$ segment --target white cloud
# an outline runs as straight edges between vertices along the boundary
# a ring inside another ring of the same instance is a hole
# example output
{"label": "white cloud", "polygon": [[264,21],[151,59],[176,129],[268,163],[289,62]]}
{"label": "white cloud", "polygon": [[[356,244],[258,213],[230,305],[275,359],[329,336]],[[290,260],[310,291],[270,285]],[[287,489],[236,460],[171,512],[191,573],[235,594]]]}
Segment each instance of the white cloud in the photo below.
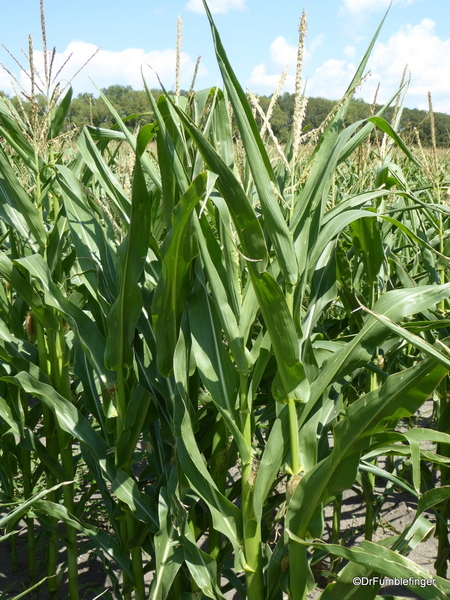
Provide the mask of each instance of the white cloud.
{"label": "white cloud", "polygon": [[275,65],[283,68],[287,65],[293,66],[296,64],[297,56],[297,47],[289,44],[286,39],[282,36],[278,36],[272,43],[270,47],[270,52],[271,60]]}
{"label": "white cloud", "polygon": [[[136,48],[130,48],[120,51],[100,50],[75,78],[73,82],[75,93],[88,91],[96,93],[90,79],[99,89],[118,83],[122,85],[129,85],[137,89],[142,88],[143,84],[140,66],[144,66],[144,75],[149,87],[159,87],[157,74],[166,88],[172,89],[175,81],[175,71],[176,53],[175,49],[169,49],[146,52],[142,49]],[[72,53],[71,57],[63,69],[58,79],[62,84],[72,78],[76,73],[97,50],[95,45],[81,41],[74,41],[61,53],[56,53],[54,61],[53,74],[55,74]],[[195,63],[188,54],[181,52],[181,87],[189,87],[194,70]],[[38,72],[43,73],[43,53],[37,50],[34,54],[35,65]],[[25,89],[29,89],[29,79],[22,71],[19,80]],[[206,75],[206,69],[200,64],[199,76]],[[0,90],[2,85],[3,77],[0,81]]]}
{"label": "white cloud", "polygon": [[[297,58],[297,47],[289,44],[284,37],[279,36],[272,43],[270,47],[270,64],[262,63],[256,66],[252,72],[248,84],[251,89],[263,90],[269,93],[273,92],[277,86],[284,68],[289,64],[290,68],[283,90],[293,93],[295,86],[295,69]],[[336,99],[344,94],[356,70],[354,65],[344,60],[333,60],[327,61],[315,71],[312,77],[308,76],[307,89],[307,96],[321,96]],[[308,61],[314,50],[323,44],[323,36],[319,35],[308,44],[305,53],[304,62]]]}
{"label": "white cloud", "polygon": [[[426,108],[428,90],[432,93],[435,111],[450,112],[450,79],[447,75],[450,71],[450,38],[446,40],[439,38],[435,33],[435,23],[429,19],[423,19],[418,25],[404,25],[384,43],[377,42],[368,65],[370,76],[357,91],[357,96],[362,97],[368,102],[372,102],[379,82],[380,86],[378,102],[387,102],[398,90],[404,69],[407,64],[411,80],[404,105]],[[337,99],[341,97],[349,85],[356,70],[354,64],[345,58],[341,60],[328,60],[313,73],[308,82],[308,95]],[[354,47],[346,47],[343,54],[353,60],[354,54]]]}
{"label": "white cloud", "polygon": [[[210,10],[212,14],[219,13],[225,14],[233,10],[243,10],[246,5],[246,0],[209,0],[208,5]],[[204,13],[204,6],[202,0],[189,0],[186,5],[186,7],[189,11],[197,13]]]}
{"label": "white cloud", "polygon": [[354,46],[347,46],[344,50],[344,55],[349,57],[352,58],[355,56],[356,52],[356,47]]}
{"label": "white cloud", "polygon": [[[344,13],[364,13],[385,11],[389,6],[391,0],[343,0],[341,7],[341,11]],[[393,0],[393,5],[397,4],[401,6],[407,6],[413,4],[416,0]]]}
{"label": "white cloud", "polygon": [[2,91],[8,94],[12,94],[13,92],[13,88],[11,84],[11,79],[9,75],[0,66],[0,91]]}
{"label": "white cloud", "polygon": [[322,34],[318,34],[308,45],[308,49],[307,54],[312,54],[316,51],[315,50],[322,46],[323,46],[324,40],[324,35]]}
{"label": "white cloud", "polygon": [[[296,66],[298,47],[290,44],[288,42],[283,36],[278,36],[272,43],[270,47],[270,56],[273,64],[282,67],[288,65],[293,68]],[[309,60],[311,56],[317,49],[323,45],[324,41],[324,34],[319,34],[308,43],[304,51],[304,62]]]}
{"label": "white cloud", "polygon": [[323,97],[333,99],[338,99],[342,97],[347,89],[355,73],[356,69],[354,64],[348,63],[344,60],[329,59],[318,68],[308,82],[308,90],[307,92],[309,96]]}
{"label": "white cloud", "polygon": [[[444,40],[435,34],[435,23],[429,19],[423,19],[418,25],[404,25],[384,43],[377,42],[368,65],[370,75],[358,90],[356,95],[363,98],[368,102],[372,102],[379,82],[380,88],[377,101],[381,103],[388,101],[397,91],[406,65],[411,79],[404,105],[427,109],[427,95],[429,90],[432,94],[435,111],[450,113],[450,37]],[[354,61],[355,49],[352,45],[344,49],[342,56],[326,61],[312,73],[305,72],[308,76],[306,93],[310,96],[321,96],[332,99],[339,99],[346,91],[356,70]],[[294,74],[296,54],[296,48],[292,46],[282,37],[278,37],[272,43],[270,49],[270,61],[260,64],[253,69],[248,84],[254,90],[270,94],[276,87],[283,69],[288,62],[292,68],[287,78],[284,90],[290,92],[294,91]]]}
{"label": "white cloud", "polygon": [[[281,73],[272,74],[268,74],[266,66],[264,63],[256,66],[252,71],[247,85],[252,89],[257,90],[264,90],[270,93],[276,89],[280,80]],[[288,74],[284,87],[284,91],[293,91],[293,77]]]}
{"label": "white cloud", "polygon": [[[270,64],[262,63],[256,66],[252,71],[248,84],[253,89],[264,89],[270,92],[274,91],[278,84],[282,73],[287,66],[289,67],[289,72],[284,86],[283,91],[293,92],[295,85],[294,71],[296,66],[298,49],[296,45],[290,45],[284,36],[279,36],[270,44]],[[323,44],[323,35],[319,34],[308,45],[304,52],[304,63],[308,60],[314,51]]]}
{"label": "white cloud", "polygon": [[408,104],[417,105],[425,101],[429,90],[434,97],[436,110],[449,110],[450,82],[448,75],[450,71],[450,39],[441,39],[434,33],[435,23],[429,19],[424,19],[417,25],[406,25],[402,27],[385,43],[377,43],[369,63],[374,82],[370,87],[375,88],[377,81],[381,82],[382,101],[386,101],[397,89],[404,69],[407,64],[411,77],[411,81],[407,96]]}
{"label": "white cloud", "polygon": [[[276,89],[282,73],[288,65],[291,72],[295,67],[297,59],[297,46],[291,46],[283,36],[279,36],[270,44],[270,64],[269,69],[265,62],[258,65],[252,70],[248,84],[253,89],[265,89],[270,93]],[[293,92],[295,83],[293,74],[288,74],[283,90]],[[267,71],[274,71],[274,74]]]}

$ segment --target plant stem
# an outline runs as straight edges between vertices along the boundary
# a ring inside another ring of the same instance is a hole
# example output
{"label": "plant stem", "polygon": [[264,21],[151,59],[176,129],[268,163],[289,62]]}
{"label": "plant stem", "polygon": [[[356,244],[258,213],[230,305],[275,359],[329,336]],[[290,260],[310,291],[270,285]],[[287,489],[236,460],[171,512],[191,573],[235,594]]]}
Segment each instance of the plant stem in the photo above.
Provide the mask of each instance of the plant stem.
{"label": "plant stem", "polygon": [[[24,518],[27,526],[27,542],[28,568],[30,583],[32,585],[36,582],[36,547],[34,531],[34,519],[28,515]],[[22,447],[20,453],[20,463],[23,476],[24,495],[25,501],[31,496],[33,491],[32,480],[31,453]],[[27,423],[28,407],[26,395],[21,393],[20,397],[24,418],[24,422]]]}
{"label": "plant stem", "polygon": [[288,400],[289,421],[289,425],[291,448],[291,468],[293,476],[298,475],[300,470],[299,455],[298,423],[298,419],[297,415],[296,404],[293,399]]}
{"label": "plant stem", "polygon": [[[142,555],[141,548],[137,547],[132,549],[131,553],[132,567],[134,578],[135,600],[145,600],[145,583],[142,562]],[[127,516],[127,524],[128,536],[131,533],[135,534],[137,522],[133,515],[128,509],[126,514]]]}
{"label": "plant stem", "polygon": [[[448,522],[450,511],[450,504],[447,499],[438,506],[438,517],[436,525],[436,536],[438,539],[438,548],[437,559],[435,563],[436,574],[441,577],[447,578],[447,567],[449,559],[449,553],[450,545],[448,533]],[[437,430],[446,433],[450,433],[450,403],[447,397],[447,377],[441,383],[441,398],[439,402],[439,418],[437,424]],[[441,478],[440,486],[450,485],[450,468],[447,466],[441,466],[440,472]],[[448,444],[438,444],[437,449],[438,454],[446,457],[450,457],[450,448]]]}
{"label": "plant stem", "polygon": [[[49,531],[48,552],[48,589],[50,598],[53,599],[57,597],[58,589],[57,575],[58,555],[58,544],[59,536],[57,530],[58,523],[56,518],[50,516],[49,520],[51,527],[55,530]],[[55,434],[55,421],[54,416],[50,409],[45,405],[43,406],[44,428],[44,434],[46,438],[46,447],[49,454],[55,458],[58,456],[58,440]],[[50,488],[56,484],[56,479],[49,469],[47,471],[47,486]],[[49,501],[58,503],[57,491],[52,491],[47,496]]]}
{"label": "plant stem", "polygon": [[[443,221],[442,214],[439,210],[439,250],[441,254],[444,254],[445,247],[444,244],[444,238],[445,234]],[[439,267],[439,272],[440,284],[442,285],[446,283],[446,277],[445,273],[446,269],[445,265]],[[446,304],[445,299],[442,299],[440,303],[440,309],[443,314],[445,313],[445,306]],[[438,198],[438,202],[440,205],[440,195],[439,190],[437,194]]]}
{"label": "plant stem", "polygon": [[[253,489],[254,485],[252,467],[252,458],[242,464],[242,512],[244,528],[244,549],[246,565],[245,571],[248,600],[259,600],[263,598],[264,592],[262,569],[261,542],[261,526],[255,516],[253,506]],[[251,408],[247,391],[247,378],[240,373],[240,399],[242,426],[243,435],[251,455],[253,434]]]}
{"label": "plant stem", "polygon": [[[331,541],[332,544],[339,544],[340,534],[340,529],[342,506],[342,493],[337,495],[334,502],[332,526]],[[339,570],[341,561],[337,556],[331,563],[331,571],[337,573]]]}
{"label": "plant stem", "polygon": [[[47,584],[50,598],[53,599],[57,597],[57,577],[56,579],[58,556],[58,535],[57,531],[50,531],[48,535],[48,580]],[[46,440],[46,447],[49,454],[56,458],[59,454],[58,441],[55,435],[55,421],[54,416],[50,409],[44,404],[42,405],[43,421],[44,425],[43,429]],[[46,375],[50,377],[51,367],[51,360],[49,360],[49,352],[47,348],[47,342],[42,325],[35,318],[36,330],[36,335],[38,346],[39,366]],[[56,484],[56,479],[50,469],[46,469],[46,476],[48,489],[52,487]],[[48,500],[52,502],[57,502],[56,490],[48,494]],[[50,517],[49,522],[53,528],[57,529],[57,519]]]}
{"label": "plant stem", "polygon": [[[67,547],[69,595],[70,600],[78,600],[78,561],[77,538],[77,534],[75,529],[68,524],[66,527]],[[73,480],[74,476],[74,472],[72,452],[72,447],[70,441],[67,446],[61,449],[61,454],[62,464],[69,479]],[[63,490],[64,504],[70,514],[74,514],[74,487],[72,483],[64,486]],[[58,428],[58,433],[62,431]]]}
{"label": "plant stem", "polygon": [[[291,447],[291,469],[293,475],[298,475],[300,469],[299,456],[298,421],[296,405],[294,399],[288,399],[289,426]],[[293,315],[294,297],[294,286],[290,284],[286,284],[286,301],[291,315]]]}
{"label": "plant stem", "polygon": [[[52,377],[55,389],[63,396],[71,402],[71,393],[69,375],[67,364],[63,322],[61,318],[57,333],[48,332],[48,337],[50,360],[52,367]],[[77,532],[72,526],[66,525],[68,568],[69,600],[78,600],[78,565]],[[62,465],[65,471],[68,480],[73,481],[75,474],[72,451],[72,437],[60,428],[56,422],[56,429],[58,437]],[[63,487],[64,506],[70,514],[74,514],[74,485],[71,483]]]}
{"label": "plant stem", "polygon": [[361,472],[362,487],[363,493],[363,498],[366,505],[365,524],[365,539],[372,542],[373,532],[373,526],[374,514],[373,510],[374,502],[374,496],[375,476],[371,473],[365,472]]}
{"label": "plant stem", "polygon": [[123,429],[125,418],[126,411],[127,407],[127,397],[124,372],[124,370],[122,367],[117,369],[117,393],[116,397],[117,405],[116,407],[117,411],[116,443],[116,446]]}
{"label": "plant stem", "polygon": [[[122,513],[119,517],[119,525],[118,529],[120,542],[123,550],[124,554],[129,555],[128,546],[128,529],[127,524],[126,517],[123,511],[123,506],[121,506],[122,510]],[[123,600],[132,600],[132,593],[133,583],[128,574],[125,571],[123,574]]]}
{"label": "plant stem", "polygon": [[[125,420],[128,403],[128,395],[125,379],[124,367],[117,368],[117,404],[116,449],[117,449],[119,439],[124,427]],[[145,600],[145,583],[142,562],[142,554],[141,547],[131,549],[131,557],[134,582],[132,586],[135,592],[135,600]],[[122,505],[122,508],[125,513],[126,517],[120,527],[122,547],[125,553],[130,554],[128,547],[128,542],[134,537],[138,523],[134,516],[126,505]],[[130,476],[132,476],[132,463],[130,462],[122,466],[123,470]],[[121,461],[116,450],[116,462]],[[124,574],[124,583],[127,577]],[[127,599],[126,592],[123,598]]]}

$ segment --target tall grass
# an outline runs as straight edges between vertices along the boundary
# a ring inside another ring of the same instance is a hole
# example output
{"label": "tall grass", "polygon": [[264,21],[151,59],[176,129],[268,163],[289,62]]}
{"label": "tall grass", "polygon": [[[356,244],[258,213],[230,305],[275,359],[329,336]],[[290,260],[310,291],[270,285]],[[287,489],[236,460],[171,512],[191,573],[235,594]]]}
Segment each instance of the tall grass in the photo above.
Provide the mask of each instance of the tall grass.
{"label": "tall grass", "polygon": [[[56,598],[63,571],[58,572],[58,544],[66,544],[69,598],[88,597],[78,585],[77,535],[87,535],[113,581],[103,596],[117,599],[222,598],[230,589],[250,600],[289,598],[303,600],[314,585],[312,567],[330,557],[329,582],[321,598],[376,598],[380,586],[354,587],[352,577],[375,574],[408,579],[433,577],[406,556],[434,530],[427,511],[436,509],[440,544],[435,588],[408,585],[425,599],[448,596],[446,525],[448,518],[448,406],[445,382],[449,371],[446,309],[450,286],[446,281],[448,210],[435,194],[450,184],[442,172],[432,185],[420,161],[381,114],[343,129],[348,103],[363,74],[376,34],[338,108],[328,119],[312,152],[301,154],[300,124],[280,156],[262,139],[249,102],[232,69],[210,13],[205,4],[224,87],[178,95],[147,96],[155,120],[134,134],[104,97],[117,122],[117,130],[84,127],[72,158],[54,148],[70,103],[70,90],[46,112],[47,143],[37,147],[32,128],[4,97],[0,99],[0,133],[7,142],[0,152],[1,235],[0,268],[0,433],[3,541],[14,539],[20,519],[26,518],[30,590],[45,577],[51,597]],[[373,543],[376,520],[374,476],[407,492],[418,501],[414,520],[401,533]],[[364,543],[347,549],[340,521],[342,493],[356,485],[367,502]],[[414,414],[430,396],[439,406],[438,429],[396,428],[400,420]],[[117,144],[133,154],[133,175],[129,191],[120,181]],[[367,145],[377,126],[400,152],[380,155]],[[37,571],[35,524],[47,535],[47,573]],[[107,515],[108,529],[88,522],[89,504],[100,494]],[[335,506],[331,539],[324,534],[324,506]],[[441,474],[441,485],[435,489],[428,474],[430,461]],[[382,456],[396,457],[395,468],[383,469],[377,461]],[[296,120],[299,124],[305,103],[298,84]],[[439,454],[424,450],[420,442],[439,444]],[[369,152],[363,175],[357,152]],[[82,475],[85,482],[80,494],[74,493]],[[307,25],[301,18],[301,41]]]}

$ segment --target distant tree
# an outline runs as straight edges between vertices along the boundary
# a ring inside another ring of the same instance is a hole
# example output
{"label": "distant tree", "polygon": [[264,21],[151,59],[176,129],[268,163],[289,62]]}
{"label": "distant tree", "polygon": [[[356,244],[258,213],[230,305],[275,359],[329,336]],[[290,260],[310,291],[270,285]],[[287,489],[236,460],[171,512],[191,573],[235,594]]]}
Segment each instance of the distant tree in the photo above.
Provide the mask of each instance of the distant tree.
{"label": "distant tree", "polygon": [[[128,127],[133,130],[153,120],[153,117],[146,91],[134,89],[130,86],[115,84],[102,89],[103,93],[113,105],[120,116],[125,119]],[[73,101],[67,117],[67,128],[82,127],[86,124],[91,124],[97,127],[108,128],[112,127],[115,121],[102,98],[96,97],[91,93],[80,93]],[[430,118],[427,111],[403,108],[399,129],[402,136],[414,145],[417,141],[414,131],[416,127],[419,131],[422,145],[430,146],[432,142]],[[270,122],[273,131],[281,143],[286,143],[292,130],[295,99],[293,94],[286,92],[278,98],[274,106]],[[303,126],[304,131],[320,127],[320,126],[336,105],[336,101],[318,97],[310,97],[308,101]],[[369,117],[371,113],[371,106],[359,97],[350,101],[345,121],[346,126]],[[450,115],[435,112],[435,130],[437,146],[448,147],[450,142]],[[22,108],[30,116],[30,105],[24,98],[20,103],[18,97],[12,97],[11,101],[20,112]],[[258,97],[262,109],[267,113],[271,97],[262,95]],[[383,116],[388,122],[392,121],[395,108],[391,106],[383,112]],[[161,95],[162,91],[156,88],[149,91],[156,100]],[[38,105],[45,111],[45,99],[37,96]],[[258,126],[262,127],[262,119],[257,115]],[[187,92],[183,90],[179,94],[187,97]],[[376,105],[375,112],[382,106]]]}
{"label": "distant tree", "polygon": [[370,115],[371,106],[362,99],[358,98],[359,99],[351,99],[348,110],[346,118],[346,124],[348,124],[368,118]]}
{"label": "distant tree", "polygon": [[286,116],[286,123],[284,127],[285,132],[284,133],[285,140],[287,141],[290,131],[292,127],[294,111],[294,95],[286,92],[280,96],[277,103],[280,108]]}
{"label": "distant tree", "polygon": [[318,98],[309,98],[308,101],[304,123],[304,126],[315,129],[321,126],[335,106],[336,105],[336,101],[326,99],[320,97]]}
{"label": "distant tree", "polygon": [[[145,91],[141,90],[135,90],[130,86],[113,85],[102,89],[102,93],[107,97],[122,118],[124,118],[135,115],[133,119],[126,119],[127,126],[133,129],[152,120],[152,116],[150,112],[148,99]],[[80,93],[73,101],[68,116],[69,123],[81,127],[86,124],[91,124],[96,127],[111,128],[115,121],[105,103],[101,97],[96,98],[92,93]]]}
{"label": "distant tree", "polygon": [[[92,93],[82,93],[73,99],[67,116],[68,127],[76,126],[81,127],[86,124],[94,124],[94,108],[96,105],[96,100]],[[99,126],[98,122],[95,126]]]}

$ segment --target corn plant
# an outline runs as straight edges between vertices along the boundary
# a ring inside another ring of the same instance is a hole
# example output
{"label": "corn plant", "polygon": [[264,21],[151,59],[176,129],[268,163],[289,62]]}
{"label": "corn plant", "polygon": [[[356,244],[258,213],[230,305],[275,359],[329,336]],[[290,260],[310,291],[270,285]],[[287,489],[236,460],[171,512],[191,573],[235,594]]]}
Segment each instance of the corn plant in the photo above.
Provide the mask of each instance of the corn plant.
{"label": "corn plant", "polygon": [[[11,150],[0,152],[1,227],[0,354],[1,482],[6,513],[0,521],[6,537],[14,538],[16,524],[24,516],[28,530],[30,590],[39,584],[33,545],[35,520],[41,523],[49,538],[47,582],[51,597],[57,598],[59,578],[56,555],[61,535],[68,550],[69,598],[77,599],[77,531],[87,536],[103,559],[116,599],[222,598],[231,588],[250,600],[289,598],[303,600],[314,585],[311,567],[327,555],[334,556],[333,578],[321,598],[376,598],[379,587],[355,588],[352,577],[375,573],[393,577],[431,578],[406,555],[433,530],[425,511],[447,502],[450,486],[427,489],[420,468],[431,456],[420,449],[420,441],[437,442],[442,450],[433,460],[445,474],[448,437],[443,409],[438,430],[394,431],[400,419],[414,414],[445,380],[450,367],[445,337],[445,310],[450,284],[434,278],[433,260],[445,271],[446,253],[427,222],[437,223],[432,210],[445,212],[440,206],[429,206],[396,163],[379,163],[370,189],[344,188],[354,152],[365,146],[377,126],[418,171],[422,166],[381,113],[344,129],[345,111],[363,73],[376,36],[310,157],[300,161],[296,136],[270,158],[247,97],[235,76],[205,2],[224,87],[191,93],[187,99],[165,93],[156,101],[148,89],[148,100],[155,120],[133,135],[105,97],[118,126],[113,130],[84,127],[71,157],[59,152],[48,162],[31,146],[26,125],[7,99],[0,99],[0,132]],[[419,500],[415,518],[402,534],[374,544],[373,479],[377,475],[406,489]],[[339,510],[341,494],[360,480],[368,503],[365,542],[353,549],[340,545]],[[379,455],[404,456],[412,461],[413,483],[376,465]],[[130,147],[134,164],[130,194],[119,183],[116,160],[118,145]],[[94,493],[100,494],[109,519],[109,532],[87,522],[87,507]],[[435,588],[410,587],[426,598],[446,598],[450,589],[442,566]],[[55,104],[49,127],[57,137],[70,104],[70,95]],[[324,539],[324,505],[335,505],[332,540]],[[90,484],[76,497],[74,482],[84,469]],[[30,181],[36,181],[33,199],[26,191]],[[13,482],[20,471],[23,483],[21,490]]]}

